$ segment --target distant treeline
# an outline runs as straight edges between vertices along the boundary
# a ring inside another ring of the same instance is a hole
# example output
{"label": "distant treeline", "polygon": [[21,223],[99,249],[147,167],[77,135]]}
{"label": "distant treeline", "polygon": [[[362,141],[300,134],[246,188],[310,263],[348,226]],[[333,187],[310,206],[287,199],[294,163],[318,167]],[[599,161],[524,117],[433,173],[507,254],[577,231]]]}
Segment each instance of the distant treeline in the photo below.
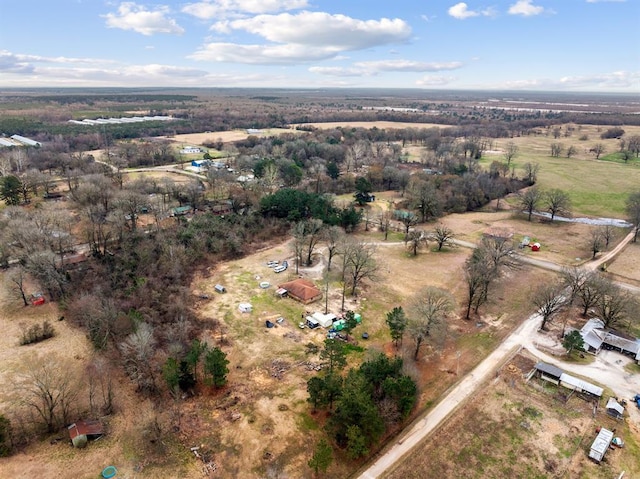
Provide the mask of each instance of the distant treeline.
{"label": "distant treeline", "polygon": [[187,102],[195,100],[198,97],[190,95],[173,95],[161,94],[124,93],[120,94],[84,94],[62,95],[38,95],[19,97],[12,97],[12,102],[18,102],[22,101],[27,103],[36,102],[46,102],[55,103],[63,105],[76,104],[92,104],[105,102],[114,103],[125,103],[129,104],[134,103],[165,102]]}

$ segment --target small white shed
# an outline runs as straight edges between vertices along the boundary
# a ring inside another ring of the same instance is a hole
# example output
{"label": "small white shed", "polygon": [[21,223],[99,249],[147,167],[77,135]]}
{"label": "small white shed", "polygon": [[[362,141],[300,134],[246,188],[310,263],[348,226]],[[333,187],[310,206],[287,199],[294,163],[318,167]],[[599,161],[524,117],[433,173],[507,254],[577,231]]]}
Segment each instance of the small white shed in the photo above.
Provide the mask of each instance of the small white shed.
{"label": "small white shed", "polygon": [[252,305],[249,303],[240,303],[238,307],[239,311],[243,313],[248,313],[252,312]]}
{"label": "small white shed", "polygon": [[613,437],[613,432],[605,428],[601,428],[591,447],[589,454],[589,457],[593,459],[598,462],[602,461],[602,460],[612,441]]}
{"label": "small white shed", "polygon": [[323,314],[318,312],[314,312],[312,316],[318,323],[318,324],[324,328],[328,328],[332,326],[333,325],[333,321],[336,320],[336,315],[330,313],[328,314]]}

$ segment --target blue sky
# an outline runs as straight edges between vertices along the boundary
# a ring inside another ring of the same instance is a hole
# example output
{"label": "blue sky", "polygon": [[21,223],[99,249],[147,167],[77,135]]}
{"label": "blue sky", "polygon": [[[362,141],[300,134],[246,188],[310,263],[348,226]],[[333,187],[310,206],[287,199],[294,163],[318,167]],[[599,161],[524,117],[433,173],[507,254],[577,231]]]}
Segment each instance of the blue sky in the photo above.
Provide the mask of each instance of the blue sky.
{"label": "blue sky", "polygon": [[461,2],[438,0],[206,0],[187,2],[138,0],[128,2],[93,0],[0,0],[0,87],[165,87],[292,87],[296,88],[351,87],[583,91],[640,93],[640,0],[489,0]]}

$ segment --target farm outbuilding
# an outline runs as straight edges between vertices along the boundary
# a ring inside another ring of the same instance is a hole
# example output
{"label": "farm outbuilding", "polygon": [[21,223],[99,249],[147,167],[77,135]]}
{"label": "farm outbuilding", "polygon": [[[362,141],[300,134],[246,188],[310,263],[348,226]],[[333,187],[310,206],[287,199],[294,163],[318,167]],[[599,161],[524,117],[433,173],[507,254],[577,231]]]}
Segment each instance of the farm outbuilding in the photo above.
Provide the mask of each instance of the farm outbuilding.
{"label": "farm outbuilding", "polygon": [[39,142],[26,137],[24,137],[16,134],[11,136],[11,140],[12,139],[24,145],[38,147],[42,146],[43,145]]}
{"label": "farm outbuilding", "polygon": [[590,448],[589,457],[593,459],[597,462],[601,462],[612,441],[613,437],[613,432],[605,428],[601,428],[598,434]]}
{"label": "farm outbuilding", "polygon": [[96,420],[81,420],[68,426],[68,430],[71,441],[74,446],[78,448],[84,448],[89,440],[96,440],[103,436],[104,430],[100,421]]}
{"label": "farm outbuilding", "polygon": [[597,386],[591,384],[578,378],[576,378],[565,373],[563,373],[560,378],[560,385],[568,389],[570,389],[580,393],[583,393],[599,398],[603,395],[603,389]]}
{"label": "farm outbuilding", "polygon": [[326,328],[330,328],[333,324],[334,320],[337,320],[336,315],[332,314],[323,314],[318,312],[314,312],[311,317],[317,322],[319,326]]}
{"label": "farm outbuilding", "polygon": [[609,330],[606,329],[603,321],[597,318],[590,318],[581,329],[580,333],[583,339],[585,351],[593,354],[597,354],[603,349],[613,350],[640,360],[640,339],[635,338],[613,329]]}
{"label": "farm outbuilding", "polygon": [[607,415],[616,419],[621,419],[624,414],[624,407],[614,398],[609,398],[609,399],[606,405],[606,411]]}
{"label": "farm outbuilding", "polygon": [[542,362],[540,362],[535,365],[535,369],[541,379],[551,382],[555,384],[560,384],[560,379],[564,371],[555,366]]}
{"label": "farm outbuilding", "polygon": [[296,300],[306,304],[316,301],[322,297],[322,293],[311,281],[301,278],[289,282],[278,285],[278,289],[285,289],[288,295]]}

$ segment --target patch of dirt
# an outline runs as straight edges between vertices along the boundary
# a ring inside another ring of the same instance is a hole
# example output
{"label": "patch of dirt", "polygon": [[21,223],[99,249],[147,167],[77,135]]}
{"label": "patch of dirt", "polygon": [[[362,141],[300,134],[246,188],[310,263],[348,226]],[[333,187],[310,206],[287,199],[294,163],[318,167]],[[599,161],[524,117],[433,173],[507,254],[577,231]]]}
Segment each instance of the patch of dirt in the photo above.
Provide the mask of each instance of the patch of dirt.
{"label": "patch of dirt", "polygon": [[[520,242],[525,236],[529,237],[531,243],[537,242],[541,243],[541,251],[534,252],[527,248],[517,250],[521,254],[566,265],[573,265],[582,264],[591,259],[592,255],[589,244],[590,234],[598,227],[577,223],[554,223],[544,219],[534,217],[530,223],[524,216],[514,215],[513,211],[486,211],[447,215],[442,222],[454,231],[459,239],[476,243],[481,239],[484,232],[493,227],[507,228],[514,232],[514,241]],[[626,235],[627,231],[621,229],[609,248],[611,249]],[[501,207],[507,204],[502,202]]]}
{"label": "patch of dirt", "polygon": [[[526,384],[521,376],[503,372],[460,409],[428,439],[403,460],[386,478],[399,479],[454,477],[546,477],[550,478],[573,477],[603,478],[614,477],[624,468],[634,477],[627,464],[634,461],[632,449],[615,449],[607,452],[606,460],[599,466],[588,460],[588,450],[596,434],[595,429],[597,425],[611,429],[617,428],[617,434],[626,437],[627,426],[608,417],[602,410],[593,419],[591,403],[574,396],[565,403],[556,399],[554,388],[534,380]],[[508,364],[527,369],[532,358],[515,356]],[[639,471],[637,463],[633,471]]]}

